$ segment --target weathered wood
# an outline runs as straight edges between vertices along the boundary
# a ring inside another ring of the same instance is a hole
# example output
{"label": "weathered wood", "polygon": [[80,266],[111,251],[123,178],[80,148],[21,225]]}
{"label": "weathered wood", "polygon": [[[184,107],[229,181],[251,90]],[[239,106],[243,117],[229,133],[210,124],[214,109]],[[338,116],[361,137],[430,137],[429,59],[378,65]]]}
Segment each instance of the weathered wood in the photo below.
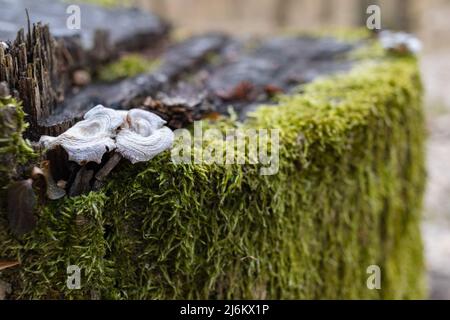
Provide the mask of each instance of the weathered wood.
{"label": "weathered wood", "polygon": [[162,92],[170,90],[182,76],[198,69],[212,54],[220,52],[228,45],[230,40],[222,34],[209,34],[191,38],[174,46],[163,55],[161,66],[154,72],[141,75],[112,84],[99,84],[89,86],[72,96],[67,98],[64,103],[60,104],[53,114],[40,122],[40,133],[50,135],[57,135],[66,130],[82,118],[83,114],[96,105],[101,104],[107,107],[118,109],[126,109],[142,106],[147,96],[156,96],[158,92]]}
{"label": "weathered wood", "polygon": [[342,59],[344,54],[350,51],[353,46],[333,39],[325,38],[295,37],[279,37],[266,41],[250,53],[241,55],[234,61],[219,67],[212,72],[205,84],[209,92],[209,96],[217,110],[221,113],[226,113],[228,107],[231,103],[238,112],[247,106],[256,102],[264,103],[270,101],[273,95],[280,92],[288,93],[300,84],[312,81],[318,76],[348,70],[352,64],[348,60]]}
{"label": "weathered wood", "polygon": [[[269,102],[274,95],[281,92],[289,92],[300,83],[310,82],[318,76],[346,70],[350,67],[351,63],[339,58],[350,50],[353,46],[330,39],[322,39],[303,37],[288,37],[276,38],[263,43],[253,51],[244,55],[238,50],[233,50],[232,59],[222,58],[222,62],[204,70],[201,66],[207,56],[214,52],[224,53],[224,49],[229,47],[231,41],[222,35],[208,35],[189,39],[168,51],[163,57],[163,65],[153,73],[142,75],[113,84],[103,84],[90,86],[65,101],[42,125],[46,134],[57,134],[67,129],[82,117],[86,111],[98,104],[113,108],[144,107],[157,113],[166,120],[171,128],[179,128],[200,119],[208,113],[216,111],[227,114],[227,108],[231,103],[238,112],[257,102]],[[182,74],[187,74],[196,81],[182,79]]]}
{"label": "weathered wood", "polygon": [[31,27],[26,37],[23,28],[18,32],[16,40],[9,45],[7,49],[0,48],[0,81],[6,81],[13,94],[17,96],[23,103],[24,110],[27,114],[27,120],[30,125],[28,132],[28,136],[32,138],[37,138],[38,134],[38,124],[39,120],[49,116],[55,107],[62,99],[69,82],[68,65],[67,61],[64,57],[62,50],[62,44],[53,39],[47,26],[37,24]]}
{"label": "weathered wood", "polygon": [[118,153],[114,152],[110,158],[102,168],[97,172],[95,176],[96,180],[100,181],[104,181],[105,179],[109,174],[118,164],[122,158],[122,156]]}

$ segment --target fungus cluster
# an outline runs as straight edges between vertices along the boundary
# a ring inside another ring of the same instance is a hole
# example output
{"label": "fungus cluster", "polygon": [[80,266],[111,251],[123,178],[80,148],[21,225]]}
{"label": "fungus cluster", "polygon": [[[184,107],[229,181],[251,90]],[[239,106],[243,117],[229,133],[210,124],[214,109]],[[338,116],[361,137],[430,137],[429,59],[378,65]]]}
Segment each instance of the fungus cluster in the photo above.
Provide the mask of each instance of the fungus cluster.
{"label": "fungus cluster", "polygon": [[[133,163],[148,161],[160,153],[172,146],[174,138],[173,132],[165,126],[166,122],[155,114],[141,109],[121,110],[115,110],[98,105],[86,113],[82,120],[57,137],[45,136],[40,137],[40,144],[49,151],[61,148],[65,150],[69,160],[84,168],[90,163],[101,164],[106,153],[113,153],[110,159],[95,176],[96,182],[100,182],[118,163],[122,157]],[[47,159],[42,164],[42,171],[46,181],[47,189],[47,198],[56,199],[63,197],[66,193],[65,181],[57,181],[52,178]],[[85,179],[91,180],[93,173]],[[78,172],[85,173],[86,169]],[[72,194],[79,194],[79,192],[72,192]]]}
{"label": "fungus cluster", "polygon": [[394,32],[387,30],[385,30],[380,33],[379,37],[381,44],[383,48],[389,51],[398,53],[403,54],[407,53],[410,54],[417,54],[422,50],[422,45],[419,39],[412,35],[404,32]]}
{"label": "fungus cluster", "polygon": [[167,122],[151,112],[139,109],[133,109],[128,111],[108,109],[99,104],[84,115],[84,119],[57,137],[42,136],[40,142],[45,148],[50,150],[60,145],[68,154],[70,160],[82,165],[90,162],[101,163],[104,154],[114,150],[133,163],[148,161],[158,154],[171,147],[174,139],[174,133],[168,128],[163,125]]}

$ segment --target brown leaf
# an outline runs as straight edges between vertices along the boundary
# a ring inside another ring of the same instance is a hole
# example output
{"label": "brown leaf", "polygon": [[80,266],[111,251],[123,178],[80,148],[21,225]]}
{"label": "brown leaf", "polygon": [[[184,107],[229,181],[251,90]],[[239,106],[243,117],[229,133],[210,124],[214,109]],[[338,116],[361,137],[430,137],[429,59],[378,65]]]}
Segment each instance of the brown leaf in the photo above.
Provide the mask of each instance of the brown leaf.
{"label": "brown leaf", "polygon": [[219,112],[213,112],[206,114],[203,118],[203,119],[207,119],[216,121],[217,120],[222,116]]}
{"label": "brown leaf", "polygon": [[278,94],[283,93],[283,89],[278,86],[270,84],[269,84],[264,87],[264,91],[267,92],[265,93],[271,97]]}
{"label": "brown leaf", "polygon": [[26,179],[28,180],[17,181],[10,186],[8,190],[8,219],[11,230],[16,236],[20,236],[31,231],[35,228],[37,220],[33,212],[36,202],[36,198],[35,193],[32,187],[33,179]]}
{"label": "brown leaf", "polygon": [[220,91],[215,93],[221,98],[225,100],[235,100],[246,101],[251,100],[251,96],[254,90],[254,86],[251,82],[247,81],[242,81],[229,91]]}
{"label": "brown leaf", "polygon": [[0,260],[0,271],[10,268],[14,267],[20,264],[18,261],[14,261]]}

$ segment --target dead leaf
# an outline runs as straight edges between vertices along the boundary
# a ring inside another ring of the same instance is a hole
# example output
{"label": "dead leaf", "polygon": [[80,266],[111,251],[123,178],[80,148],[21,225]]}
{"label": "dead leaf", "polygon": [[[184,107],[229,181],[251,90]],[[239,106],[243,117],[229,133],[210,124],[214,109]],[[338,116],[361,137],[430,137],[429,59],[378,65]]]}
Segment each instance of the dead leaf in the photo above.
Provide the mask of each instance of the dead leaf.
{"label": "dead leaf", "polygon": [[20,264],[18,261],[6,261],[0,260],[0,271],[10,268],[14,267]]}
{"label": "dead leaf", "polygon": [[215,121],[219,119],[222,115],[220,113],[216,112],[212,112],[207,114],[202,118],[205,119],[213,120]]}
{"label": "dead leaf", "polygon": [[215,93],[221,98],[225,100],[234,100],[247,101],[251,100],[251,96],[254,90],[254,86],[251,82],[247,81],[242,81],[234,87],[229,91],[220,91]]}
{"label": "dead leaf", "polygon": [[16,236],[20,236],[31,231],[35,228],[37,220],[34,214],[34,209],[36,202],[36,196],[32,186],[33,180],[28,178],[27,180],[17,181],[10,186],[8,190],[8,219],[11,230]]}

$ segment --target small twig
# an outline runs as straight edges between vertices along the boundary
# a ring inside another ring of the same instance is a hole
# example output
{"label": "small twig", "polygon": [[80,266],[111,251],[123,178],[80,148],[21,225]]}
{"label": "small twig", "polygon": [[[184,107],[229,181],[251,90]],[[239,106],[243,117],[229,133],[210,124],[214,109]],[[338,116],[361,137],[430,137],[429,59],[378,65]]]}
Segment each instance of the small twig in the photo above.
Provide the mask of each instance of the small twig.
{"label": "small twig", "polygon": [[95,176],[95,180],[93,188],[95,190],[97,190],[101,188],[105,179],[111,172],[119,163],[122,158],[122,156],[118,153],[114,153],[111,157],[106,163],[97,173]]}

